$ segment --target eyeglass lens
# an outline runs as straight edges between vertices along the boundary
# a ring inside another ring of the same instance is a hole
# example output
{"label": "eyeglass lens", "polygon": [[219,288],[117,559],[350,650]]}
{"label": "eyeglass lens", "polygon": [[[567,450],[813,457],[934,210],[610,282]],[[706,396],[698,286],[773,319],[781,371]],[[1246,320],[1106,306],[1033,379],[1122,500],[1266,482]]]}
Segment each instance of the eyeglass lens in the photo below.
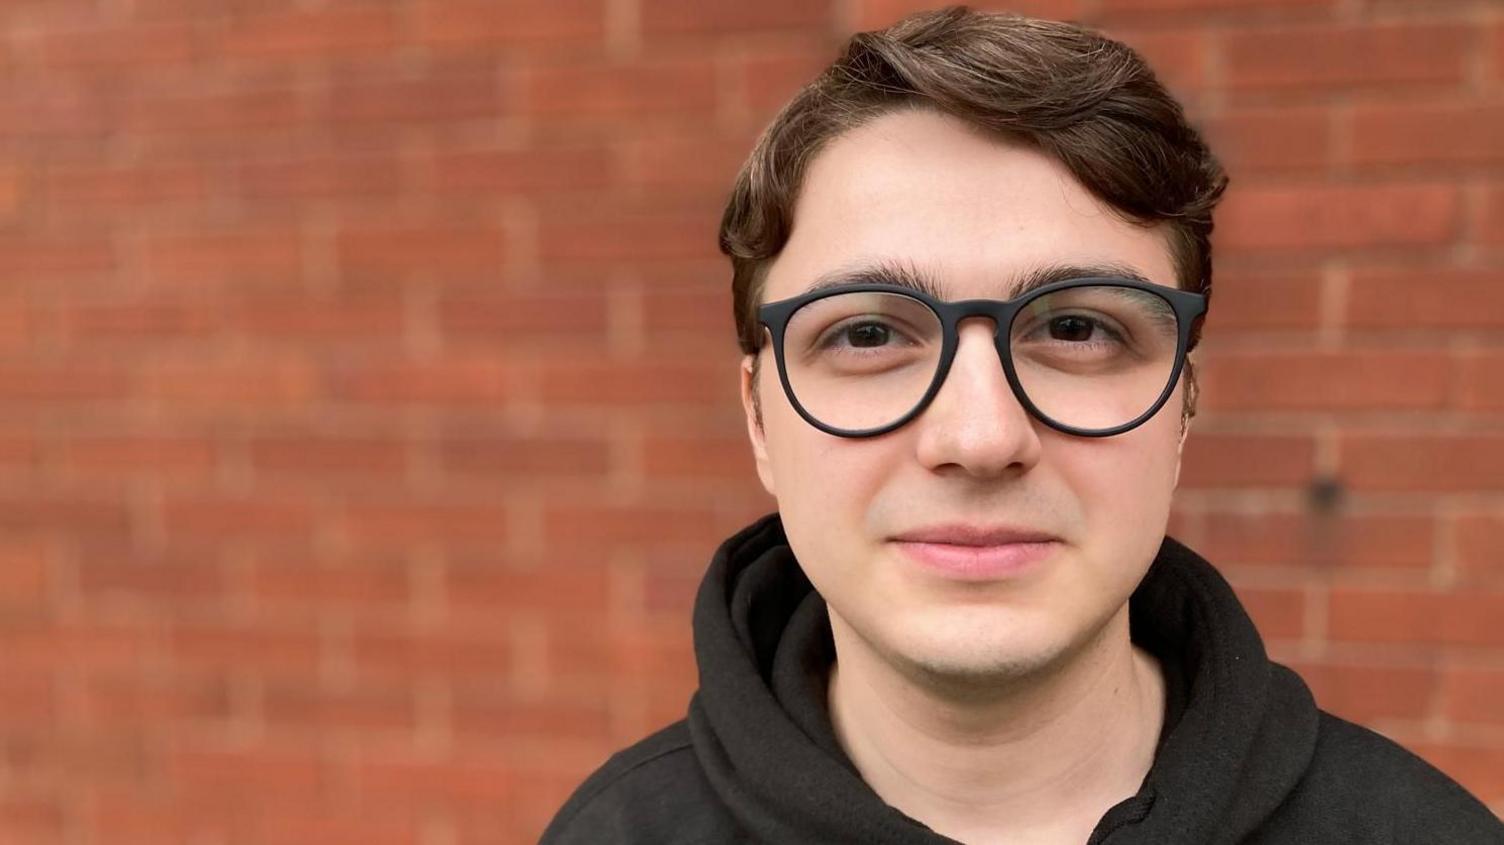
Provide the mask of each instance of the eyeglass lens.
{"label": "eyeglass lens", "polygon": [[[1177,317],[1169,302],[1154,293],[1124,286],[1093,285],[1068,288],[1036,297],[1018,312],[1008,330],[1011,357],[1023,392],[1041,413],[1060,424],[1083,429],[1107,429],[1128,423],[1145,413],[1163,393],[1174,369],[1178,338]],[[929,388],[941,361],[942,325],[936,314],[920,300],[899,294],[882,292],[846,292],[815,300],[793,314],[785,331],[783,352],[791,391],[807,412],[828,426],[852,431],[889,425],[911,411]]]}

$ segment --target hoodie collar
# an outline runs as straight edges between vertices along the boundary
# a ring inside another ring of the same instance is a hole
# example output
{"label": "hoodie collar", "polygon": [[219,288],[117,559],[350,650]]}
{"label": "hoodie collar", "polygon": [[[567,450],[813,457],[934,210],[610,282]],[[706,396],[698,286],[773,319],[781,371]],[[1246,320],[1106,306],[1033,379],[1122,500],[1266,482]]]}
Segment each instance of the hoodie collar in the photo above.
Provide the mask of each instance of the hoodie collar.
{"label": "hoodie collar", "polygon": [[[771,513],[736,533],[718,548],[698,592],[693,615],[694,643],[701,684],[691,703],[688,722],[695,750],[709,781],[737,822],[761,840],[780,842],[953,843],[886,803],[867,785],[835,739],[826,704],[828,670],[835,656],[825,603],[808,581],[789,547],[778,513]],[[1129,603],[1132,640],[1158,657],[1165,668],[1169,705],[1154,762],[1137,794],[1112,807],[1101,819],[1088,843],[1206,843],[1238,841],[1274,810],[1298,781],[1314,752],[1318,710],[1299,677],[1269,662],[1256,629],[1227,583],[1207,561],[1174,539],[1167,537]]]}

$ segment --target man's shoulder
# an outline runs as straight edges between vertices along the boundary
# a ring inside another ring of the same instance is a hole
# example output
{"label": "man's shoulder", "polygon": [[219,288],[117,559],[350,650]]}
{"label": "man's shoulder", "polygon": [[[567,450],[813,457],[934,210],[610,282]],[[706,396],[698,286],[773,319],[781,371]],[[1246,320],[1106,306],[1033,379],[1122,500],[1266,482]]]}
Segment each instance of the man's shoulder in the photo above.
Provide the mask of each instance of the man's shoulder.
{"label": "man's shoulder", "polygon": [[684,842],[735,841],[735,834],[696,757],[686,721],[680,719],[614,754],[575,789],[542,835],[539,845],[573,845],[577,843]]}
{"label": "man's shoulder", "polygon": [[1420,756],[1384,735],[1320,709],[1318,731],[1313,757],[1286,810],[1308,821],[1319,819],[1333,827],[1334,841],[1486,843],[1504,845],[1504,823],[1461,785]]}

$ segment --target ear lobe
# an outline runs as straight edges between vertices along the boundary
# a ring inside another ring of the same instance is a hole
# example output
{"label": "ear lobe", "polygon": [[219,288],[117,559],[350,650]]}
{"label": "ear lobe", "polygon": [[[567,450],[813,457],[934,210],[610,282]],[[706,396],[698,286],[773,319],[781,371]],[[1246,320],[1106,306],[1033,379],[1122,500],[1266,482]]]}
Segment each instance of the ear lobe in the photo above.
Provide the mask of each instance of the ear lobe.
{"label": "ear lobe", "polygon": [[1183,458],[1183,452],[1185,443],[1190,431],[1190,424],[1188,420],[1181,430],[1177,446],[1177,450],[1174,475],[1172,483],[1172,490],[1177,488],[1180,476]]}
{"label": "ear lobe", "polygon": [[739,368],[740,392],[749,439],[752,447],[756,469],[762,484],[770,495],[776,495],[770,461],[767,454],[764,426],[761,413],[758,386],[753,379],[752,366],[755,355],[744,355]]}

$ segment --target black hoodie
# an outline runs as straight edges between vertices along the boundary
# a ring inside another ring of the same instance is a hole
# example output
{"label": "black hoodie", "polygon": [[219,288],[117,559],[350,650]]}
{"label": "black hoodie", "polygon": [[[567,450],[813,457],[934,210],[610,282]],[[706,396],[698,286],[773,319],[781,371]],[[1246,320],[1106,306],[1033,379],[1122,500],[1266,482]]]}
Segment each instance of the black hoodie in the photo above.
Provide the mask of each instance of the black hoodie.
{"label": "black hoodie", "polygon": [[[1449,777],[1394,742],[1318,709],[1307,686],[1293,671],[1268,659],[1257,631],[1228,584],[1206,560],[1168,536],[1129,603],[1131,639],[1159,659],[1166,679],[1166,713],[1154,761],[1137,793],[1110,808],[1096,824],[1088,845],[1262,843],[1504,843],[1504,823]],[[577,788],[542,836],[543,845],[602,845],[606,843],[954,843],[883,801],[863,780],[834,737],[826,705],[828,671],[835,656],[825,604],[797,565],[776,512],[743,529],[719,546],[700,588],[694,609],[693,633],[701,686],[689,703],[688,716],[614,755]]]}

